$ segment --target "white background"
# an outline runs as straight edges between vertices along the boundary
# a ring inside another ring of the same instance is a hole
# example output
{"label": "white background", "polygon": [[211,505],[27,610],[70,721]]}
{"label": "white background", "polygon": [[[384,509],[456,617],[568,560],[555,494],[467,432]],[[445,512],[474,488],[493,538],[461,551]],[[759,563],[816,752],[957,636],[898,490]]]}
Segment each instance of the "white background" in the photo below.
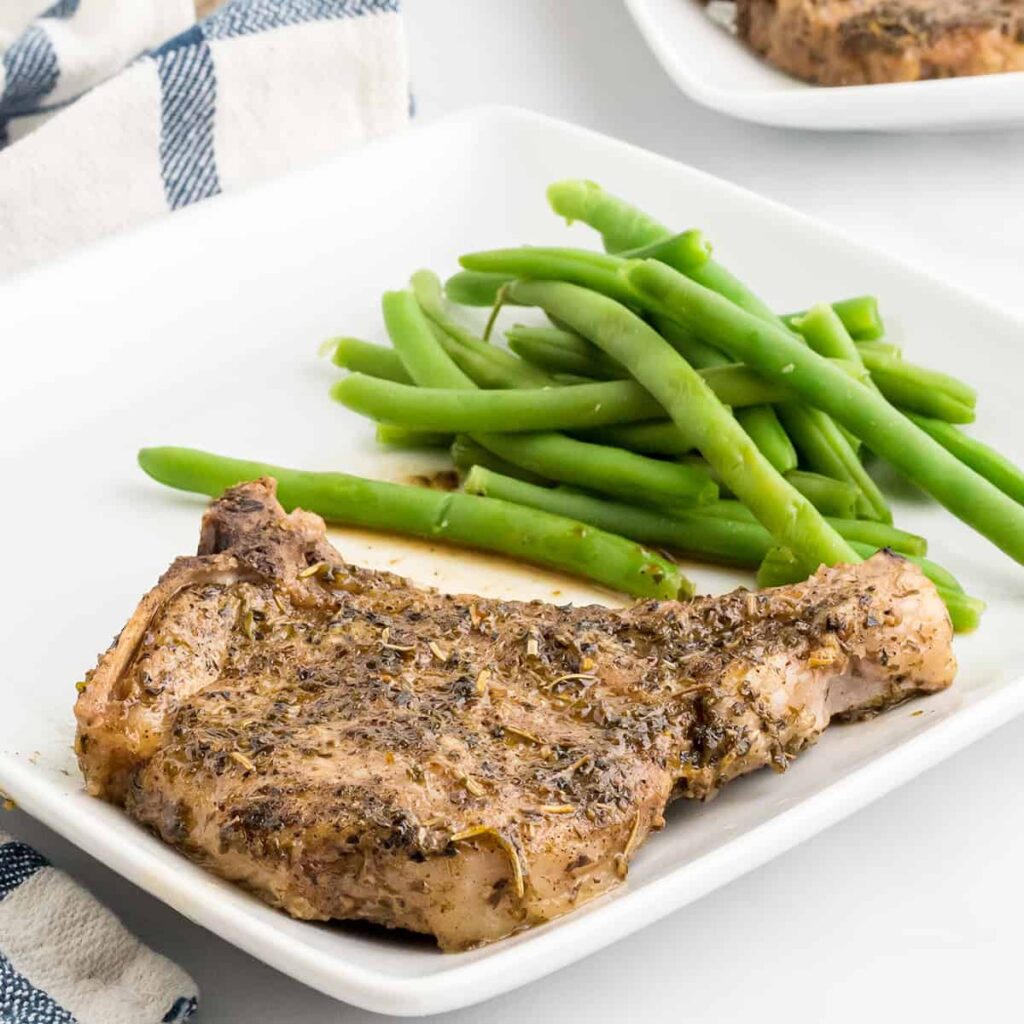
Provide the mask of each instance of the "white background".
{"label": "white background", "polygon": [[[680,1022],[822,1024],[928,1019],[931,1023],[1022,1019],[1020,975],[1024,913],[1024,722],[1017,722],[789,854],[647,930],[523,991],[436,1020],[451,1022],[585,1021],[595,1024],[667,1019]],[[517,104],[572,120],[681,160],[770,196],[1024,313],[1024,132],[898,136],[791,132],[749,125],[705,111],[682,96],[659,69],[617,0],[406,0],[419,120],[484,101]],[[200,982],[203,1024],[358,1022],[382,1019],[319,996],[202,931],[17,812],[0,818],[0,826],[33,843],[110,905],[143,940],[181,963]]]}

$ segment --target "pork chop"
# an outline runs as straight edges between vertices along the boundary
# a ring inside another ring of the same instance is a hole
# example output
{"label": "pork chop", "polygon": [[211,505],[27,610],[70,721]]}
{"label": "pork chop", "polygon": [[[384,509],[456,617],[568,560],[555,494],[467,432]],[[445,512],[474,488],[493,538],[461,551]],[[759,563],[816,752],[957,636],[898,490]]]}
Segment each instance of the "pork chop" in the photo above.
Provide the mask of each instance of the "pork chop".
{"label": "pork chop", "polygon": [[904,81],[1024,70],[1024,2],[1020,0],[737,0],[737,34],[776,66],[802,79],[823,85],[844,85]]}
{"label": "pork chop", "polygon": [[79,761],[91,793],[116,803],[193,859],[300,919],[357,918],[432,934],[446,951],[491,941],[566,912],[621,882],[638,847],[664,823],[664,808],[672,797],[710,798],[725,781],[766,765],[780,771],[836,717],[868,714],[949,684],[955,672],[949,618],[932,584],[912,564],[886,552],[858,565],[824,569],[802,585],[687,602],[639,603],[625,610],[492,600],[422,589],[394,575],[348,565],[327,541],[322,520],[301,510],[285,515],[270,479],[233,487],[205,513],[198,556],[177,558],[88,677],[76,707]]}

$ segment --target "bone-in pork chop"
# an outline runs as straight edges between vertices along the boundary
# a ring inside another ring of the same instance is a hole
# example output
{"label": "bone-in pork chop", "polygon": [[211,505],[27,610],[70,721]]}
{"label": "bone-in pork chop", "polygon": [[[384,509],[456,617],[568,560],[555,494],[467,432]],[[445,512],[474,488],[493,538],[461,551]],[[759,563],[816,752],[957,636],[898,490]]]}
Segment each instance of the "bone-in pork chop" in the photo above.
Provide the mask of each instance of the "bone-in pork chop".
{"label": "bone-in pork chop", "polygon": [[197,556],[176,559],[90,675],[77,704],[79,760],[91,793],[116,803],[196,861],[302,919],[357,918],[433,934],[447,951],[493,940],[568,911],[615,885],[673,797],[708,798],[726,781],[767,764],[780,771],[836,717],[868,713],[950,684],[955,670],[948,616],[932,584],[911,564],[885,552],[860,565],[823,569],[803,585],[680,603],[640,603],[624,611],[438,594],[393,575],[348,565],[327,541],[322,520],[305,512],[283,513],[268,479],[230,489],[206,512]]}

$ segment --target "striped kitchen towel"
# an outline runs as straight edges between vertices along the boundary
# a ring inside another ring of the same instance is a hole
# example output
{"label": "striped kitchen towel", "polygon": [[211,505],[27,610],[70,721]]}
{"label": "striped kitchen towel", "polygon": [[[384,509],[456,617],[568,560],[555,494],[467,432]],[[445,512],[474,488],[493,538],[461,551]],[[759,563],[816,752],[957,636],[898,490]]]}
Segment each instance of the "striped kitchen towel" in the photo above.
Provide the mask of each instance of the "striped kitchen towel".
{"label": "striped kitchen towel", "polygon": [[187,973],[134,938],[112,914],[62,872],[54,868],[34,849],[0,832],[0,1020],[5,1024],[154,1024],[189,1020],[197,1008],[197,988]]}
{"label": "striped kitchen towel", "polygon": [[213,12],[196,22],[196,0],[0,0],[0,272],[23,268],[140,221],[287,170],[403,126],[409,117],[409,83],[399,0],[230,0],[213,6]]}

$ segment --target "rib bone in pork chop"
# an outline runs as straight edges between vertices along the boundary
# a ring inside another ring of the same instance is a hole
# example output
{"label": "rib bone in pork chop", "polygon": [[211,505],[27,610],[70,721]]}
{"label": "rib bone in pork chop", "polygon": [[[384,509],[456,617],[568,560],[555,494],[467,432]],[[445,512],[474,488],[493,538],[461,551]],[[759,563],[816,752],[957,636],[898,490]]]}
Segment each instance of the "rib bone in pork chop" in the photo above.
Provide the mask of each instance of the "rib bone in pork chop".
{"label": "rib bone in pork chop", "polygon": [[191,858],[302,919],[358,918],[433,934],[447,951],[496,939],[568,911],[615,885],[673,797],[708,798],[726,781],[767,764],[780,771],[836,717],[868,713],[949,684],[955,671],[948,616],[931,583],[910,563],[885,553],[857,566],[821,570],[806,584],[685,603],[640,603],[626,610],[501,601],[437,593],[387,573],[349,566],[329,544],[320,518],[300,511],[287,515],[274,498],[274,481],[264,480],[229,490],[205,515],[198,556],[179,558],[142,602],[110,650],[102,656],[77,704],[79,759],[91,793],[117,803]]}

